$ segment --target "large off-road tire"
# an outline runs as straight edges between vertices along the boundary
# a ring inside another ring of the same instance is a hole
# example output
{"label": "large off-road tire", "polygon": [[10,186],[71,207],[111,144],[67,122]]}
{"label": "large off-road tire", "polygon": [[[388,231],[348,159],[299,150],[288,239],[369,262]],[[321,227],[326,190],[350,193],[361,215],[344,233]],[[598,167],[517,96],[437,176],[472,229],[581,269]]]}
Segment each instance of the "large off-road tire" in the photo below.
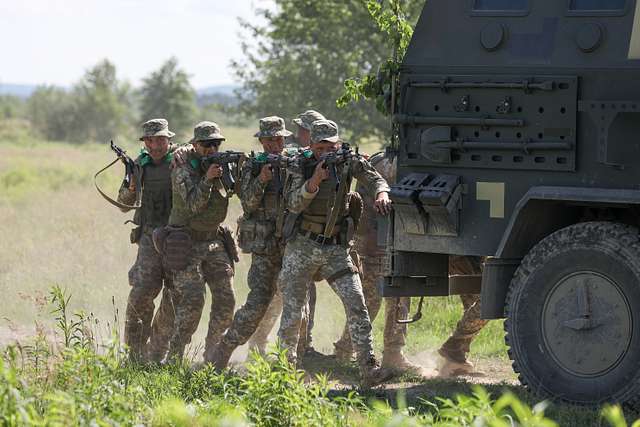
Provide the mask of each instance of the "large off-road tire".
{"label": "large off-road tire", "polygon": [[621,224],[606,222],[590,222],[573,225],[558,231],[538,243],[527,255],[513,277],[506,301],[506,340],[514,369],[522,383],[535,393],[577,404],[593,405],[605,402],[622,402],[638,407],[640,400],[640,238],[637,228]]}

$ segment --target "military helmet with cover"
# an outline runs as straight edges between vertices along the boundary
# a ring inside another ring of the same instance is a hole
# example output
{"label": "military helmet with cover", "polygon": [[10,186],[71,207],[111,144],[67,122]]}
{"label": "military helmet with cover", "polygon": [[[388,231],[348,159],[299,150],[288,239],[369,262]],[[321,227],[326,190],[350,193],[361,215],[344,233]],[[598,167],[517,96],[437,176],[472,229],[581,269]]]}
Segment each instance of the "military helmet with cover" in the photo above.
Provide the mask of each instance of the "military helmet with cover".
{"label": "military helmet with cover", "polygon": [[203,121],[194,126],[194,138],[190,141],[191,143],[207,141],[223,141],[227,139],[221,134],[220,126],[217,123],[209,121]]}
{"label": "military helmet with cover", "polygon": [[325,120],[326,118],[320,113],[314,110],[308,110],[299,115],[297,119],[293,119],[293,123],[300,127],[310,131],[312,126],[313,122],[320,120]]}
{"label": "military helmet with cover", "polygon": [[292,132],[288,131],[285,126],[285,122],[283,118],[276,116],[269,116],[259,120],[260,131],[253,135],[258,138],[281,137],[279,136],[286,137],[292,135]]}
{"label": "military helmet with cover", "polygon": [[157,136],[164,136],[170,138],[175,137],[175,133],[169,130],[168,123],[167,119],[160,118],[152,119],[147,121],[142,124],[142,128],[143,134],[138,140],[142,141],[146,138]]}
{"label": "military helmet with cover", "polygon": [[335,143],[340,141],[338,125],[334,121],[328,120],[319,120],[314,122],[311,127],[311,140],[313,143],[324,142],[330,142]]}

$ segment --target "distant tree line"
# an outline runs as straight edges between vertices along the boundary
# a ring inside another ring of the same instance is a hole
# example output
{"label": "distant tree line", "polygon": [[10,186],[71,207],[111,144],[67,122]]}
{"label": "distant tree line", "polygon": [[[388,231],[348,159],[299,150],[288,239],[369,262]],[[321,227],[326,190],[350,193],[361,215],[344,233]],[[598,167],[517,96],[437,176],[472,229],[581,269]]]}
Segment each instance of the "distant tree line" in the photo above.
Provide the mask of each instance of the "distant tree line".
{"label": "distant tree line", "polygon": [[196,121],[206,118],[217,120],[222,115],[230,114],[210,96],[206,99],[198,100],[187,73],[180,68],[176,58],[170,58],[157,69],[144,78],[139,88],[134,88],[128,83],[118,78],[115,65],[106,58],[85,72],[84,76],[69,89],[52,86],[39,86],[27,100],[12,96],[0,96],[0,120],[16,119],[28,122],[33,133],[45,140],[77,142],[105,141],[119,137],[134,138],[139,131],[139,125],[148,118],[165,117],[170,120],[170,127],[182,137],[187,137]]}

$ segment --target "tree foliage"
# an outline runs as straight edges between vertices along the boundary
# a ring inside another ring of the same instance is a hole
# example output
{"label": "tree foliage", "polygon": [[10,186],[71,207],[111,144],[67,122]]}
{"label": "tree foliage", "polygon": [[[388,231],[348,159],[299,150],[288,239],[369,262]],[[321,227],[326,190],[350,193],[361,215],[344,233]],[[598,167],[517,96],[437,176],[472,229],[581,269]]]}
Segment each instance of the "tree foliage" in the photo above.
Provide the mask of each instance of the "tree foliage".
{"label": "tree foliage", "polygon": [[[257,12],[264,24],[246,21],[240,23],[248,35],[243,44],[244,59],[233,63],[235,74],[242,83],[241,107],[246,114],[263,116],[277,114],[290,118],[307,109],[312,108],[337,121],[354,140],[371,136],[384,137],[388,130],[387,120],[376,109],[374,105],[356,99],[346,108],[340,109],[335,100],[343,95],[343,82],[353,76],[375,73],[378,66],[389,57],[394,42],[385,33],[380,31],[377,23],[372,19],[367,0],[328,0],[320,2],[309,0],[277,0],[275,9],[262,9]],[[406,0],[406,10],[409,21],[416,20],[424,2],[420,0]]]}
{"label": "tree foliage", "polygon": [[177,58],[173,57],[164,62],[159,69],[153,72],[147,77],[143,79],[143,84],[139,92],[140,100],[140,123],[151,118],[164,117],[170,119],[170,127],[179,131],[187,131],[192,127],[196,112],[196,94],[189,81],[189,75],[183,70],[179,68]]}

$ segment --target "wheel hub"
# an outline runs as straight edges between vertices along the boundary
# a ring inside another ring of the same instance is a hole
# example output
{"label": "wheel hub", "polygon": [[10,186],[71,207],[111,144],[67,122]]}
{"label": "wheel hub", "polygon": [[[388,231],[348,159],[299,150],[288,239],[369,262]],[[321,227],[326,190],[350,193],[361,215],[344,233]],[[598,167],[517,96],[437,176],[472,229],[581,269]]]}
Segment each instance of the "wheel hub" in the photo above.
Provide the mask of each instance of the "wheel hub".
{"label": "wheel hub", "polygon": [[562,368],[575,375],[589,377],[601,375],[614,368],[627,352],[631,339],[632,316],[629,304],[617,284],[609,278],[596,272],[582,271],[565,276],[556,284],[547,297],[542,312],[542,326],[544,342],[551,355]]}

